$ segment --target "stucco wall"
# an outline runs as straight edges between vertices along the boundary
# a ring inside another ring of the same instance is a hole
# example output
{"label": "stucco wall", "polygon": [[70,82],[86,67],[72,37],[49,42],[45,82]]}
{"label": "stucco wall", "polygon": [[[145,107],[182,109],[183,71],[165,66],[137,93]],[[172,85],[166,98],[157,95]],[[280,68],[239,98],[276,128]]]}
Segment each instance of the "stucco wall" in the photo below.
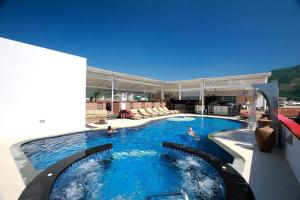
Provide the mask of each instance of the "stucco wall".
{"label": "stucco wall", "polygon": [[85,120],[85,101],[86,79],[86,59],[84,58],[14,41],[2,38],[0,38],[0,120],[0,137],[10,136],[14,135],[19,136],[23,134],[29,134],[33,132],[38,132],[42,134],[44,132],[61,132],[72,131],[84,128]]}
{"label": "stucco wall", "polygon": [[285,155],[288,162],[298,182],[298,183],[300,187],[300,161],[299,157],[300,147],[300,141],[296,136],[292,134],[290,130],[283,125],[281,125],[283,133],[284,133],[285,137]]}

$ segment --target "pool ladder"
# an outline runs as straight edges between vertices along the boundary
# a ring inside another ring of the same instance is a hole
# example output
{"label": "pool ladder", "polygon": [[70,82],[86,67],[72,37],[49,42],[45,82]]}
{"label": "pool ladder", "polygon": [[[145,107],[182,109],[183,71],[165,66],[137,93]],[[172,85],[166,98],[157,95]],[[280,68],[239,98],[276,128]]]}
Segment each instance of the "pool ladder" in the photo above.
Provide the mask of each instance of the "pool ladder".
{"label": "pool ladder", "polygon": [[156,199],[162,197],[167,197],[176,196],[180,196],[184,199],[182,200],[189,200],[189,198],[186,192],[182,189],[181,188],[180,192],[174,192],[164,193],[156,195],[147,196],[147,200],[150,200],[155,198]]}

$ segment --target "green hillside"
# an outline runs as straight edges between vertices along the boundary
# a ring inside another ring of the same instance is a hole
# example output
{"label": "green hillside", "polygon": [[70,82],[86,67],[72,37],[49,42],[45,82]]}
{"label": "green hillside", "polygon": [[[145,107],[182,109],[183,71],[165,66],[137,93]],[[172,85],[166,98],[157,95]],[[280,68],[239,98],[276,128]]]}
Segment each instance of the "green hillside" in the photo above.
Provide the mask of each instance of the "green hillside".
{"label": "green hillside", "polygon": [[270,80],[278,80],[279,84],[280,96],[282,97],[286,97],[290,100],[295,100],[300,101],[300,65],[297,65],[292,67],[279,69],[273,70],[271,71],[272,73]]}

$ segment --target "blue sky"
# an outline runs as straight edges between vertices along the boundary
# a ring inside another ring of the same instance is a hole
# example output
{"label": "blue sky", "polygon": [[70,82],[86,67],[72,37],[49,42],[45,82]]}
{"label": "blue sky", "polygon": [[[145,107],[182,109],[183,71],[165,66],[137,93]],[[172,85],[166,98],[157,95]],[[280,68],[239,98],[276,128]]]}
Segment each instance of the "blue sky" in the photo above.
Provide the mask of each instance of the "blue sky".
{"label": "blue sky", "polygon": [[300,64],[300,0],[294,0],[185,0],[54,0],[0,0],[0,36],[52,49],[85,57],[88,59],[88,65],[96,67],[165,80],[172,80],[264,72],[277,68]]}

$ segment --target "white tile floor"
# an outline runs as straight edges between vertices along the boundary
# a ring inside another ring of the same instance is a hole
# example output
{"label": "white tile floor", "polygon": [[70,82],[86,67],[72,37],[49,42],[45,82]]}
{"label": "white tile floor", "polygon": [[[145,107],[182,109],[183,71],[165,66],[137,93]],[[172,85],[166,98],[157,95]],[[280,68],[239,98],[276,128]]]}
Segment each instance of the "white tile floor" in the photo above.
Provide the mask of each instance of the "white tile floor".
{"label": "white tile floor", "polygon": [[228,132],[218,133],[214,135],[214,138],[240,155],[245,159],[245,163],[244,167],[243,176],[250,185],[252,189],[257,200],[300,200],[300,188],[294,175],[290,168],[288,163],[285,158],[284,153],[281,149],[273,149],[271,153],[266,153],[260,152],[256,145],[254,133],[249,131],[232,131]]}

